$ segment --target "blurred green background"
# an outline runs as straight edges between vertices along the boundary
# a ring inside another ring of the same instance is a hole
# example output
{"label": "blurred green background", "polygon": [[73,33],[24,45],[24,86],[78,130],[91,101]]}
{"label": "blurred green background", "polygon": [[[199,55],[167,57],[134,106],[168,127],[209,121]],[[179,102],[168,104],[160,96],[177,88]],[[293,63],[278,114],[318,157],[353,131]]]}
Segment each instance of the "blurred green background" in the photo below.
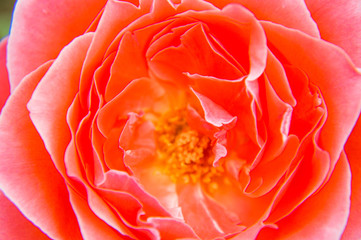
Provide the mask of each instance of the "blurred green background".
{"label": "blurred green background", "polygon": [[0,0],[0,39],[7,35],[8,35],[10,26],[13,9],[15,2],[15,0]]}

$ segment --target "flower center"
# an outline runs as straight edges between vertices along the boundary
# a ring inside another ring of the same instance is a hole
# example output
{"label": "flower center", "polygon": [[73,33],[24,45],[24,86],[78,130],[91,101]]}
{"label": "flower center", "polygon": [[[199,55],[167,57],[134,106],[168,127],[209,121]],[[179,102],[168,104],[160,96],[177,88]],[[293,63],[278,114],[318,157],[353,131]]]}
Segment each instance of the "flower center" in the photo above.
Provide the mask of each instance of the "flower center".
{"label": "flower center", "polygon": [[174,111],[172,115],[168,114],[158,120],[158,124],[156,126],[157,148],[157,156],[163,167],[163,172],[168,175],[173,182],[180,182],[185,184],[201,182],[207,186],[208,190],[213,191],[217,189],[219,185],[213,180],[223,175],[224,170],[221,166],[217,167],[212,166],[213,159],[211,139],[193,129],[191,129],[186,120],[185,111]]}

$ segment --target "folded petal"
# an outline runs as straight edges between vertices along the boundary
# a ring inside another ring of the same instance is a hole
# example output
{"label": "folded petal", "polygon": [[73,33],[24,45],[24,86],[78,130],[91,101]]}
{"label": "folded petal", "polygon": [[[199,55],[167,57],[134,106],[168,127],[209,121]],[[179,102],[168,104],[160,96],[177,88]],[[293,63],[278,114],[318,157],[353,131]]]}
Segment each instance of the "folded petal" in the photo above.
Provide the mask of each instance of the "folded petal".
{"label": "folded petal", "polygon": [[66,116],[68,109],[72,102],[78,90],[79,80],[80,74],[84,59],[93,36],[91,32],[76,39],[63,50],[59,56],[54,62],[35,90],[28,104],[31,120],[42,138],[49,153],[56,166],[61,173],[64,173],[64,164],[63,159],[65,150],[71,138],[69,128],[66,120]]}
{"label": "folded petal", "polygon": [[290,84],[288,81],[285,70],[284,69],[282,64],[277,59],[270,50],[269,52],[268,50],[267,61],[267,65],[265,71],[265,73],[272,87],[282,101],[294,107],[296,105],[296,101],[291,90]]}
{"label": "folded petal", "polygon": [[147,220],[154,225],[160,233],[160,235],[161,239],[168,240],[178,239],[182,238],[191,239],[196,239],[197,237],[192,228],[186,224],[179,220],[166,218],[151,218]]}
{"label": "folded petal", "polygon": [[90,208],[86,199],[85,199],[80,195],[73,189],[69,189],[70,196],[70,200],[78,219],[82,235],[84,239],[120,239],[129,240],[133,238],[122,235],[113,228],[99,218],[94,213]]}
{"label": "folded petal", "polygon": [[217,127],[221,127],[227,125],[234,125],[238,118],[231,115],[223,108],[217,104],[212,101],[212,100],[193,90],[193,92],[199,101],[203,109],[205,117],[204,117],[207,122]]}
{"label": "folded petal", "polygon": [[[67,166],[67,172],[71,178],[78,181],[78,184],[73,183],[76,188],[70,187],[70,200],[78,219],[82,235],[87,239],[94,237],[94,239],[104,239],[106,235],[111,239],[134,239],[153,239],[154,234],[157,235],[156,230],[148,227],[142,227],[134,226],[125,219],[126,214],[134,219],[139,218],[139,213],[134,216],[134,209],[139,208],[140,204],[134,201],[134,197],[125,192],[115,196],[115,192],[106,188],[97,190],[93,184],[89,182],[89,178],[84,177],[84,170],[77,153],[73,142],[71,142],[65,154],[65,159]],[[123,211],[127,206],[129,211],[133,212],[133,215]],[[120,186],[125,182],[119,182]]]}
{"label": "folded petal", "polygon": [[126,33],[123,37],[121,41],[115,58],[112,64],[110,72],[110,77],[106,87],[105,96],[106,101],[110,101],[112,99],[120,92],[124,89],[127,84],[134,79],[140,78],[148,75],[146,66],[145,59],[142,55],[143,49],[144,49],[143,42],[138,39],[132,34]]}
{"label": "folded petal", "polygon": [[[265,20],[276,23],[280,24],[289,28],[292,28],[300,30],[312,36],[316,37],[320,36],[317,27],[317,26],[311,17],[309,12],[305,4],[302,0],[271,0],[267,1],[259,0],[232,0],[231,2],[237,3],[241,4],[250,10],[257,18],[261,20]],[[229,0],[206,0],[214,4],[218,7],[222,8],[230,2]]]}
{"label": "folded petal", "polygon": [[[247,23],[246,34],[249,34],[248,52],[249,56],[249,70],[247,80],[254,80],[258,78],[264,71],[266,66],[267,52],[266,37],[262,28],[262,27],[252,13],[245,8],[235,4],[234,5],[230,5],[226,6],[222,11],[225,15],[230,17],[237,21],[241,29],[245,23]],[[226,36],[229,38],[233,38],[234,37]],[[241,45],[239,42],[237,45]]]}
{"label": "folded petal", "polygon": [[99,111],[98,122],[99,129],[104,136],[108,135],[114,127],[116,127],[120,119],[126,119],[128,114],[132,112],[141,112],[147,109],[151,109],[156,103],[163,99],[165,92],[161,85],[156,82],[151,80],[147,78],[141,78],[132,81],[127,87],[108,103]]}
{"label": "folded petal", "polygon": [[178,186],[179,203],[182,208],[182,212],[184,216],[186,222],[191,226],[198,236],[202,239],[213,239],[220,236],[225,235],[223,231],[208,208],[206,203],[201,189],[199,185],[186,185],[182,186]]}
{"label": "folded petal", "polygon": [[[170,79],[176,79],[176,81],[182,80],[182,75],[187,72],[192,74],[197,73],[202,75],[213,76],[230,79],[236,79],[242,76],[238,69],[227,60],[213,45],[210,41],[206,28],[202,23],[188,26],[190,27],[180,36],[176,36],[180,32],[175,30],[175,33],[160,38],[152,45],[153,49],[150,49],[154,52],[155,44],[159,50],[154,56],[147,56],[149,58],[149,64],[151,71],[155,73],[159,78],[167,80]],[[166,47],[162,46],[165,42],[169,42],[168,38],[174,34],[171,45]],[[174,46],[178,40],[181,44]],[[213,17],[211,15],[207,17]]]}
{"label": "folded petal", "polygon": [[[94,73],[105,57],[113,51],[115,51],[120,39],[115,37],[122,36],[121,34],[122,30],[139,17],[148,12],[150,7],[150,0],[140,1],[139,7],[135,6],[134,4],[127,1],[119,1],[111,0],[107,2],[95,33],[94,39],[91,44],[87,58],[84,61],[84,66],[80,82],[80,99],[81,105],[86,105],[87,97],[90,89],[92,77]],[[85,5],[84,3],[80,3],[80,5]]]}
{"label": "folded petal", "polygon": [[345,52],[334,45],[319,39],[310,37],[310,36],[295,30],[288,29],[282,26],[273,23],[265,22],[261,22],[264,28],[269,42],[294,66],[304,71],[308,76],[311,82],[319,88],[327,108],[327,119],[321,130],[319,139],[317,141],[321,148],[329,152],[331,160],[330,171],[331,172],[356,121],[360,113],[361,105],[360,93],[361,91],[361,75],[356,69]]}
{"label": "folded petal", "polygon": [[274,204],[273,208],[266,222],[274,223],[285,217],[293,211],[309,197],[317,192],[324,182],[330,168],[330,161],[329,154],[316,146],[312,146],[309,142],[306,149],[302,144],[299,150],[303,154],[297,154],[295,159],[293,160],[293,164],[297,167],[291,167],[285,177],[285,179],[280,188],[278,194],[278,199]]}

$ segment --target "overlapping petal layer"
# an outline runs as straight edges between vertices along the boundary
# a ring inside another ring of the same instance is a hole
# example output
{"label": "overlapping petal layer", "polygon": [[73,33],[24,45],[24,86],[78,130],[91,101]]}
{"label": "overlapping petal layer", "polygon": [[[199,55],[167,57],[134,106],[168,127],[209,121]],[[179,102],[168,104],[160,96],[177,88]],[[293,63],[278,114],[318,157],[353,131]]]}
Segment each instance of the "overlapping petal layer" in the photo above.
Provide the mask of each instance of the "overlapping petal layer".
{"label": "overlapping petal layer", "polygon": [[56,169],[52,160],[43,144],[42,140],[31,121],[26,105],[31,97],[33,91],[52,63],[48,62],[26,77],[11,96],[3,110],[0,119],[0,135],[3,140],[0,150],[2,156],[1,161],[0,185],[2,190],[6,192],[6,196],[17,206],[26,217],[32,221],[47,234],[50,238],[66,238],[81,239],[76,218],[68,200],[69,197],[64,180]]}
{"label": "overlapping petal layer", "polygon": [[[344,238],[358,236],[357,204],[360,200],[357,163],[358,127],[350,138],[346,150],[344,145],[360,113],[361,76],[354,64],[359,64],[356,54],[347,55],[354,43],[346,44],[342,37],[336,38],[324,23],[335,20],[329,11],[325,14],[317,10],[322,1],[307,2],[297,1],[204,1],[198,0],[170,1],[162,0],[120,1],[100,1],[48,3],[41,1],[35,13],[28,12],[36,1],[20,1],[15,12],[13,29],[8,44],[5,39],[0,46],[1,53],[0,66],[4,66],[5,56],[9,54],[8,68],[12,93],[0,116],[0,139],[8,139],[1,145],[0,186],[8,198],[0,202],[8,207],[12,201],[25,216],[51,238],[92,239],[208,239],[223,238],[228,239],[311,238],[340,238],[345,228]],[[22,222],[35,236],[46,237],[27,220]],[[59,6],[62,10],[59,15],[44,17]],[[39,19],[39,25],[30,31],[27,24]],[[64,20],[57,36],[51,28]],[[6,68],[1,68],[2,81],[7,81]],[[31,36],[36,42],[31,48],[27,41]],[[11,206],[14,216],[23,216]],[[77,14],[70,10],[81,5]],[[354,2],[342,5],[348,10]],[[7,99],[7,91],[4,87],[3,98]],[[352,10],[351,19],[357,17]],[[357,36],[357,26],[353,32]]]}

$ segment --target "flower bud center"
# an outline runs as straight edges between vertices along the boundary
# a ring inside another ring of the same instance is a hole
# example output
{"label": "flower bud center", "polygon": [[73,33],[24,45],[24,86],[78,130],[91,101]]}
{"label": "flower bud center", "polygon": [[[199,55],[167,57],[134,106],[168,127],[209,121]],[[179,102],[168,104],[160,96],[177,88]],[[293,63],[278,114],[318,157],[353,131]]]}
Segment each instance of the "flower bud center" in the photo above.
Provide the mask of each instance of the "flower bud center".
{"label": "flower bud center", "polygon": [[209,191],[215,190],[218,186],[214,179],[214,178],[222,176],[224,171],[222,167],[215,167],[212,165],[213,159],[211,139],[193,129],[191,129],[186,120],[184,111],[177,111],[175,115],[170,116],[167,114],[163,117],[161,119],[156,126],[157,148],[157,157],[161,162],[163,167],[162,171],[174,182],[180,182],[186,184],[200,182],[207,185]]}

